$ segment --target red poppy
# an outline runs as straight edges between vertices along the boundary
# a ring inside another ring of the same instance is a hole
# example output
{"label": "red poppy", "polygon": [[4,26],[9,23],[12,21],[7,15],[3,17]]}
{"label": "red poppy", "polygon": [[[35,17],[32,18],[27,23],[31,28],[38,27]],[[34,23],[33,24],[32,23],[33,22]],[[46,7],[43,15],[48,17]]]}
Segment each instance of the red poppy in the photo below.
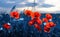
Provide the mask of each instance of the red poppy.
{"label": "red poppy", "polygon": [[56,25],[52,22],[49,22],[50,26],[50,27],[54,27]]}
{"label": "red poppy", "polygon": [[45,26],[45,27],[50,28],[51,28],[49,22],[47,22]]}
{"label": "red poppy", "polygon": [[33,11],[31,14],[31,19],[34,19],[35,17]]}
{"label": "red poppy", "polygon": [[3,27],[7,29],[10,29],[11,27],[11,26],[7,24],[3,24]]}
{"label": "red poppy", "polygon": [[25,10],[24,14],[28,16],[31,16],[32,12],[31,10]]}
{"label": "red poppy", "polygon": [[50,28],[44,27],[44,32],[50,33],[48,32],[50,32]]}
{"label": "red poppy", "polygon": [[37,24],[42,25],[42,20],[38,18],[36,20]]}
{"label": "red poppy", "polygon": [[43,22],[48,22],[48,19],[47,18],[43,18]]}
{"label": "red poppy", "polygon": [[34,27],[38,30],[40,31],[41,29],[39,25],[38,24],[34,24]]}
{"label": "red poppy", "polygon": [[32,24],[33,26],[34,21],[35,20],[30,20],[28,24],[31,26]]}
{"label": "red poppy", "polygon": [[38,12],[34,12],[35,17],[40,17],[42,15]]}
{"label": "red poppy", "polygon": [[16,19],[19,19],[20,18],[20,14],[16,11],[14,11],[10,13],[10,16]]}
{"label": "red poppy", "polygon": [[49,20],[50,19],[52,19],[52,15],[48,14],[46,14],[46,18]]}

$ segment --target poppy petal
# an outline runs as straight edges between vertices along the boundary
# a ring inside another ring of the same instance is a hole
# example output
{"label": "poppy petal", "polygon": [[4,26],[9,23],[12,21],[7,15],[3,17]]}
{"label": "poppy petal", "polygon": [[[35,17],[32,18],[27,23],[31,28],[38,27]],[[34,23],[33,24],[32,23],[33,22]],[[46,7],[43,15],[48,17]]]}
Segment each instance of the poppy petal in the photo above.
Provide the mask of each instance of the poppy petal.
{"label": "poppy petal", "polygon": [[52,19],[52,15],[48,14],[46,14],[46,18],[49,20],[50,19]]}
{"label": "poppy petal", "polygon": [[12,27],[10,25],[6,24],[4,24],[3,27],[7,29],[10,29]]}
{"label": "poppy petal", "polygon": [[10,16],[16,19],[19,19],[20,18],[20,14],[16,11],[14,11],[10,13]]}

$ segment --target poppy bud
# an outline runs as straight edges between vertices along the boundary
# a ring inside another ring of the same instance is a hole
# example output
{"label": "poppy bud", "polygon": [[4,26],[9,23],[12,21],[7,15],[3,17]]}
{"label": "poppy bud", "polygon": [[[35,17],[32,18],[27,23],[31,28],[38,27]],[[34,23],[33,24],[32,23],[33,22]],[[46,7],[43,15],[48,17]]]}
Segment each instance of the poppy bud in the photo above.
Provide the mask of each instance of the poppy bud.
{"label": "poppy bud", "polygon": [[50,19],[52,19],[52,15],[48,14],[46,14],[46,18],[49,20]]}

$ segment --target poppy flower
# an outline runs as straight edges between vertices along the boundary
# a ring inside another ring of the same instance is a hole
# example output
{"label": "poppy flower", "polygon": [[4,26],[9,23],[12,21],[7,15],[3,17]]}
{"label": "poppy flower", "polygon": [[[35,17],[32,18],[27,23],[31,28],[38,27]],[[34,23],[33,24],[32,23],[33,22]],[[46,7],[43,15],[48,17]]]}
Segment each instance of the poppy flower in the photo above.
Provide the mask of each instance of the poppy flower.
{"label": "poppy flower", "polygon": [[34,20],[30,20],[28,23],[31,27],[32,24],[33,26]]}
{"label": "poppy flower", "polygon": [[54,27],[56,25],[52,22],[49,22],[50,26],[50,27]]}
{"label": "poppy flower", "polygon": [[47,22],[45,26],[45,27],[50,28],[51,28],[49,22]]}
{"label": "poppy flower", "polygon": [[31,16],[32,12],[31,10],[25,10],[24,13],[25,15],[30,16]]}
{"label": "poppy flower", "polygon": [[42,15],[38,12],[34,12],[35,17],[40,17]]}
{"label": "poppy flower", "polygon": [[42,24],[42,20],[38,18],[36,20],[37,24],[41,25]]}
{"label": "poppy flower", "polygon": [[12,11],[14,12],[10,12],[10,16],[13,18],[18,19],[20,18],[20,14],[16,11]]}
{"label": "poppy flower", "polygon": [[50,32],[50,28],[44,27],[44,32],[50,33],[48,32]]}
{"label": "poppy flower", "polygon": [[41,31],[41,27],[37,24],[34,24],[34,26],[37,30]]}
{"label": "poppy flower", "polygon": [[12,27],[6,23],[7,24],[3,24],[3,27],[6,29],[10,29]]}
{"label": "poppy flower", "polygon": [[33,11],[31,14],[31,19],[34,19],[35,17]]}
{"label": "poppy flower", "polygon": [[50,19],[52,19],[52,15],[48,14],[46,14],[46,18],[49,20]]}
{"label": "poppy flower", "polygon": [[48,22],[48,19],[47,18],[43,18],[43,22]]}

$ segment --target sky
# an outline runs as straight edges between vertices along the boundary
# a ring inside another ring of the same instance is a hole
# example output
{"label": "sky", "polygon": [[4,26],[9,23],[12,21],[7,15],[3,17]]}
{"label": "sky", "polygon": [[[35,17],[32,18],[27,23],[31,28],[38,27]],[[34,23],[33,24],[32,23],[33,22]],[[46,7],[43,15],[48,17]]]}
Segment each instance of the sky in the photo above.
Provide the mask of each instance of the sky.
{"label": "sky", "polygon": [[31,11],[33,7],[34,9],[34,6],[35,6],[35,10],[38,11],[39,11],[52,12],[56,11],[60,11],[60,3],[59,5],[60,1],[60,0],[35,0],[35,5],[34,5],[34,0],[0,0],[0,9],[6,8],[4,9],[10,9],[15,5],[16,5],[16,9],[19,10],[30,9]]}

